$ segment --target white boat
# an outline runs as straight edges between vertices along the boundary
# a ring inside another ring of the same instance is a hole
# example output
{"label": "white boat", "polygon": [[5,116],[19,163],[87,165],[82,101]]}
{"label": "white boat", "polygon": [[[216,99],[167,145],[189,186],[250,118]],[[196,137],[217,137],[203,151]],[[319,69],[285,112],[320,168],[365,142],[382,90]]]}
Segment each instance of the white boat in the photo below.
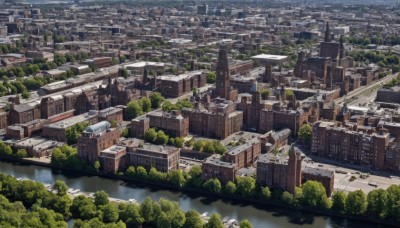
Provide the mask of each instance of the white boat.
{"label": "white boat", "polygon": [[203,218],[208,216],[208,212],[203,212],[205,213],[201,214],[202,219]]}
{"label": "white boat", "polygon": [[128,202],[131,203],[135,204],[138,203],[136,199],[129,199]]}
{"label": "white boat", "polygon": [[92,192],[93,193],[89,193],[88,196],[90,197],[94,197],[94,193]]}
{"label": "white boat", "polygon": [[229,221],[229,217],[225,216],[227,217],[224,217],[222,221],[224,222],[222,223],[227,223]]}
{"label": "white boat", "polygon": [[72,194],[76,194],[80,192],[80,189],[76,189],[71,192]]}
{"label": "white boat", "polygon": [[231,220],[228,220],[227,224],[229,225],[233,225],[237,226],[238,224],[237,220],[233,219],[229,219]]}
{"label": "white boat", "polygon": [[67,193],[72,194],[73,194],[74,189],[73,188],[69,188],[67,191]]}

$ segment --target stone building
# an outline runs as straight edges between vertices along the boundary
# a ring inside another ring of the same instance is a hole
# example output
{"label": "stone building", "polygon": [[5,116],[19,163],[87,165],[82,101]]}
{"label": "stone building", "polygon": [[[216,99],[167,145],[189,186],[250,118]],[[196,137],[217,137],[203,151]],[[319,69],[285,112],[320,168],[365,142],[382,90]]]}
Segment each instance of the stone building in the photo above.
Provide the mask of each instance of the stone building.
{"label": "stone building", "polygon": [[96,124],[87,127],[80,137],[79,136],[77,146],[78,150],[78,154],[81,159],[89,163],[89,164],[93,164],[97,160],[99,160],[100,152],[114,145],[120,137],[120,132],[115,128],[111,128],[111,124],[107,121],[103,121]]}
{"label": "stone building", "polygon": [[154,127],[158,129],[162,130],[171,137],[185,137],[188,135],[189,131],[189,119],[188,117],[184,117],[181,115],[181,111],[177,110],[173,110],[170,112],[153,112],[148,114],[146,118],[149,118],[150,123],[150,127]]}
{"label": "stone building", "polygon": [[261,144],[261,153],[266,153],[271,152],[274,150],[278,150],[287,144],[290,137],[291,133],[290,129],[284,128],[283,130],[277,131],[272,130],[264,134],[259,137]]}
{"label": "stone building", "polygon": [[313,124],[313,131],[311,152],[319,156],[323,156],[340,161],[363,166],[369,168],[380,169],[380,170],[384,169],[385,152],[389,144],[390,135],[382,129],[377,133],[371,131],[369,132],[357,131],[357,129],[349,129],[340,126],[336,126],[335,123],[319,121]]}
{"label": "stone building", "polygon": [[139,166],[143,166],[148,170],[153,167],[159,171],[167,173],[171,171],[179,169],[180,153],[180,148],[178,148],[167,146],[159,146],[151,144],[145,144],[142,146],[127,146],[127,155],[126,162],[127,166],[131,165],[136,167]]}

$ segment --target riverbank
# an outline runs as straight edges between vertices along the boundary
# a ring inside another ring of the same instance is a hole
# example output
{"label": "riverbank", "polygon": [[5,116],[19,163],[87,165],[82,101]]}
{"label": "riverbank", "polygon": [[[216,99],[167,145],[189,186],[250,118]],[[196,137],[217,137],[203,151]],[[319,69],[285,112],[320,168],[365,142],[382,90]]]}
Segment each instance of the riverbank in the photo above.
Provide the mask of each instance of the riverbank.
{"label": "riverbank", "polygon": [[[304,208],[299,208],[292,206],[269,200],[267,201],[262,201],[258,199],[250,199],[236,195],[232,196],[228,195],[216,195],[210,192],[200,189],[186,187],[182,188],[169,184],[128,177],[124,176],[86,171],[78,171],[66,168],[61,169],[52,167],[50,163],[44,163],[33,160],[20,159],[13,157],[9,157],[7,160],[8,163],[15,164],[15,163],[29,165],[35,165],[47,168],[51,168],[54,171],[60,170],[69,175],[75,180],[81,176],[97,176],[113,180],[120,180],[127,183],[123,185],[129,186],[129,183],[141,185],[145,187],[149,187],[151,192],[167,190],[172,192],[188,194],[193,199],[201,199],[208,204],[222,200],[226,203],[237,206],[244,207],[251,206],[261,210],[266,210],[270,212],[282,211],[280,214],[288,212],[297,212],[294,214],[302,214],[306,216],[309,214],[314,214],[318,216],[328,216],[337,219],[345,219],[354,220],[362,222],[366,222],[384,225],[397,226],[397,223],[389,221],[377,220],[373,220],[365,217],[344,215],[340,215],[326,211],[316,210]],[[199,211],[210,211],[204,207],[203,207]],[[145,198],[141,195],[140,197],[136,197],[136,199]],[[165,193],[166,195],[170,195],[169,193]],[[31,170],[35,170],[33,167]],[[52,173],[58,173],[57,171]],[[294,218],[290,218],[291,221]]]}

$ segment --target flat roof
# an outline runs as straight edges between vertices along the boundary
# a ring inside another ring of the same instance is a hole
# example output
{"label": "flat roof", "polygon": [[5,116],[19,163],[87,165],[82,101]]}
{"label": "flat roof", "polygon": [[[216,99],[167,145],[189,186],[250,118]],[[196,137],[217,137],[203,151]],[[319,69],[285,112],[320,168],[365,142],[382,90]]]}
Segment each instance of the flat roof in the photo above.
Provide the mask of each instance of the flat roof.
{"label": "flat roof", "polygon": [[86,113],[79,115],[68,118],[51,124],[44,126],[50,128],[65,129],[72,126],[76,125],[78,123],[84,122],[89,120],[95,116],[97,116],[94,114],[90,115],[89,113]]}
{"label": "flat roof", "polygon": [[257,59],[272,60],[279,61],[288,59],[287,58],[287,56],[279,55],[262,54],[260,54],[258,55],[250,57],[253,59]]}
{"label": "flat roof", "polygon": [[201,70],[196,70],[198,71],[193,71],[178,75],[169,75],[159,76],[158,79],[166,81],[176,81],[176,82],[181,80],[190,78],[196,75],[202,74],[204,72]]}

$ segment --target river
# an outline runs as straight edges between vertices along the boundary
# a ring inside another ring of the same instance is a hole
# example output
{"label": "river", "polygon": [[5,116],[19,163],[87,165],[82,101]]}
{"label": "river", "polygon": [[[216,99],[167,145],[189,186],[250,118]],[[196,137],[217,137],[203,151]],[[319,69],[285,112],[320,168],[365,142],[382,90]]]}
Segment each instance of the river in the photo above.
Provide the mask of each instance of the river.
{"label": "river", "polygon": [[53,184],[57,179],[65,181],[69,187],[86,192],[94,192],[98,190],[103,190],[107,192],[110,197],[127,200],[133,198],[142,201],[146,197],[150,197],[154,200],[161,198],[177,201],[184,211],[191,209],[196,210],[201,213],[206,212],[212,213],[217,211],[223,217],[227,216],[238,220],[249,219],[255,228],[268,228],[283,227],[287,228],[296,227],[316,227],[320,228],[325,227],[329,228],[338,227],[367,227],[372,224],[345,219],[339,219],[326,216],[318,216],[308,213],[304,213],[296,211],[290,211],[282,209],[270,207],[263,207],[261,208],[246,204],[238,204],[228,200],[212,199],[195,195],[183,193],[177,191],[161,190],[142,185],[128,183],[124,181],[116,180],[94,176],[72,174],[65,172],[54,171],[48,168],[31,165],[14,164],[5,162],[0,162],[0,172],[12,175],[17,178],[26,178],[49,184]]}

